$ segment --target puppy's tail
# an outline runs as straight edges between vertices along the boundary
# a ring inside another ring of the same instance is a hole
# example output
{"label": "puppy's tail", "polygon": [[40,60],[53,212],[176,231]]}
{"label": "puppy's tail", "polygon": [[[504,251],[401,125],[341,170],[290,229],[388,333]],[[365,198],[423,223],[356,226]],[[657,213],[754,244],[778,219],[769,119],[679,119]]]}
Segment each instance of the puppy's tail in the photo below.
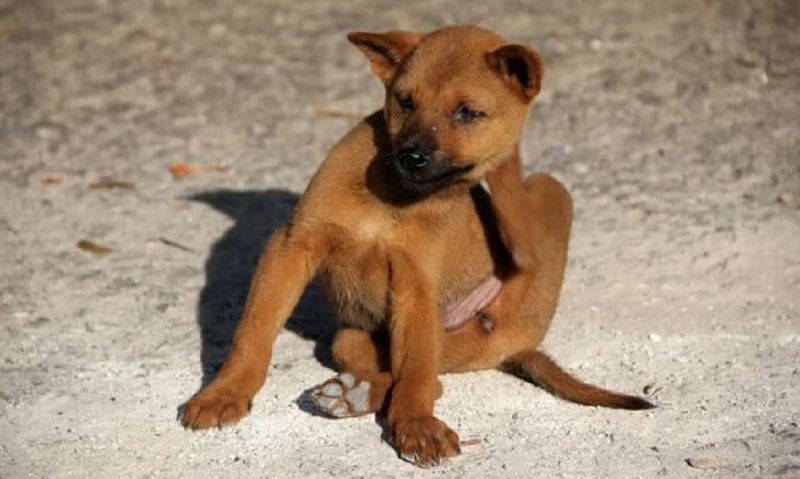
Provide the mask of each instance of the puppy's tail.
{"label": "puppy's tail", "polygon": [[583,382],[575,378],[563,370],[545,354],[539,351],[527,351],[516,355],[509,359],[502,365],[502,369],[523,379],[531,381],[555,395],[569,401],[581,404],[621,409],[636,410],[652,409],[656,406],[641,398],[612,392]]}

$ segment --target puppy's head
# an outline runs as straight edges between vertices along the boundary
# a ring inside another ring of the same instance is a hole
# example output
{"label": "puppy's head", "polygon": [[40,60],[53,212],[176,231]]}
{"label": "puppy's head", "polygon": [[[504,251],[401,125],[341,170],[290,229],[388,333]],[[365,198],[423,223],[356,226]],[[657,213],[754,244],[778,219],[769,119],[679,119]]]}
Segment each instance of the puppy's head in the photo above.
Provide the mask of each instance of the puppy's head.
{"label": "puppy's head", "polygon": [[456,183],[475,183],[514,152],[532,102],[539,91],[543,70],[542,62],[536,51],[520,45],[510,44],[492,32],[472,26],[457,26],[440,29],[425,35],[403,31],[380,33],[350,33],[347,38],[369,58],[372,70],[386,87],[385,119],[392,150],[392,163],[404,188],[421,193],[430,193]]}

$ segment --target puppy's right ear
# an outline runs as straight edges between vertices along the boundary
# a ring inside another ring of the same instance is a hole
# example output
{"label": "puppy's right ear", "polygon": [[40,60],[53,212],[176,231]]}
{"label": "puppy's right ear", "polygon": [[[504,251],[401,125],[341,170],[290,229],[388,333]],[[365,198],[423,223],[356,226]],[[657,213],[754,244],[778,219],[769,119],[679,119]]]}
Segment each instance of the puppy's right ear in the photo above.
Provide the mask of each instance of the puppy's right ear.
{"label": "puppy's right ear", "polygon": [[348,40],[363,52],[369,60],[372,71],[385,84],[391,81],[398,67],[406,57],[412,53],[421,39],[421,35],[415,32],[407,31],[391,31],[382,34],[363,32],[353,32],[348,35]]}
{"label": "puppy's right ear", "polygon": [[487,55],[488,64],[493,68],[519,92],[528,103],[540,92],[543,73],[543,61],[537,52],[522,45],[511,44],[503,46]]}

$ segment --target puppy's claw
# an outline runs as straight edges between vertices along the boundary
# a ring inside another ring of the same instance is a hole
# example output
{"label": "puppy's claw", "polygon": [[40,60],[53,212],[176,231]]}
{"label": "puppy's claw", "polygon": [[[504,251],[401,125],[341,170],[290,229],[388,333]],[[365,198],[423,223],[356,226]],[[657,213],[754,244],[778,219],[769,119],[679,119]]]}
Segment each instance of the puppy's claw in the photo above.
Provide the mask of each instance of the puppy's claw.
{"label": "puppy's claw", "polygon": [[249,399],[224,391],[205,390],[192,398],[179,408],[178,419],[186,429],[196,430],[200,429],[219,428],[236,422],[248,413],[251,407]]}
{"label": "puppy's claw", "polygon": [[418,454],[415,450],[414,452],[410,453],[400,453],[400,455],[399,455],[401,459],[413,464],[417,464]]}

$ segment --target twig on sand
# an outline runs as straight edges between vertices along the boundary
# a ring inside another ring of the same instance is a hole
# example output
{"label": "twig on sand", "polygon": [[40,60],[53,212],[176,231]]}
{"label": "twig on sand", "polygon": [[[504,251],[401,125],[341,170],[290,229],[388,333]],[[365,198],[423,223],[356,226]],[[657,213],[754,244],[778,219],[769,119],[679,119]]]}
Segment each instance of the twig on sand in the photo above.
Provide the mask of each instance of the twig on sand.
{"label": "twig on sand", "polygon": [[163,237],[159,237],[149,240],[152,241],[156,241],[168,246],[188,252],[195,252],[195,250],[189,247],[177,242],[168,239]]}
{"label": "twig on sand", "polygon": [[332,108],[319,107],[314,110],[314,116],[321,118],[357,118],[363,116],[356,113],[340,109]]}

